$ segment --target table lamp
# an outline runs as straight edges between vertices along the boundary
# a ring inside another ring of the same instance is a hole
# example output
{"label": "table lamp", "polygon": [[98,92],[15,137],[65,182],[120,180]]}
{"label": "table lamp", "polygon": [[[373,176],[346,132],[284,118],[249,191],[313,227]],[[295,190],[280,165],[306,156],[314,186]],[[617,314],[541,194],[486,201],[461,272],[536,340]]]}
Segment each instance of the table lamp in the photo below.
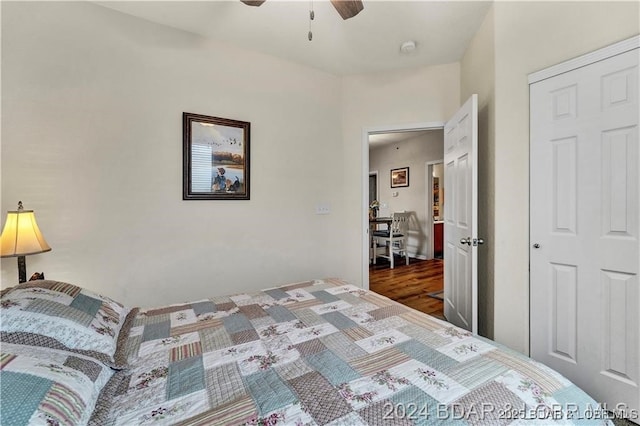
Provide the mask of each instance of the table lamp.
{"label": "table lamp", "polygon": [[18,202],[18,211],[9,211],[6,220],[0,239],[0,257],[18,257],[18,271],[19,283],[26,282],[26,263],[25,256],[47,252],[51,250],[41,233],[37,224],[33,210],[24,210],[21,200]]}

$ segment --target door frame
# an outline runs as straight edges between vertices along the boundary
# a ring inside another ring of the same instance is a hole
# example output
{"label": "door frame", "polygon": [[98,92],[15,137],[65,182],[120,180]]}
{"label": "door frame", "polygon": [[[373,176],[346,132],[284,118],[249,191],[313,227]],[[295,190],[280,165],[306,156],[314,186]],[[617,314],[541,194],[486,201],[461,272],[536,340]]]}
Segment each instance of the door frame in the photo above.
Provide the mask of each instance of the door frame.
{"label": "door frame", "polygon": [[[376,182],[376,200],[379,200],[379,192],[380,194],[379,187],[379,171],[377,170],[373,170],[375,171],[370,171],[368,175],[369,178],[373,176],[375,176]],[[370,188],[367,188],[367,193],[369,192],[368,189]],[[368,178],[367,180],[367,186],[368,184]]]}
{"label": "door frame", "polygon": [[362,231],[361,252],[362,274],[362,287],[367,290],[369,289],[369,222],[368,213],[369,203],[368,199],[369,193],[368,183],[369,169],[369,135],[383,133],[405,132],[427,130],[439,130],[444,129],[445,122],[440,121],[438,122],[424,122],[396,125],[386,125],[367,127],[363,128],[361,142],[363,160],[361,174],[363,184],[361,190],[362,201],[361,208],[361,227]]}
{"label": "door frame", "polygon": [[425,199],[426,204],[425,208],[426,216],[426,224],[428,231],[427,236],[429,240],[427,247],[427,252],[426,259],[429,260],[434,259],[434,235],[433,231],[434,227],[433,212],[433,170],[435,165],[440,164],[444,164],[444,159],[439,160],[434,160],[425,162],[425,188],[426,194]]}

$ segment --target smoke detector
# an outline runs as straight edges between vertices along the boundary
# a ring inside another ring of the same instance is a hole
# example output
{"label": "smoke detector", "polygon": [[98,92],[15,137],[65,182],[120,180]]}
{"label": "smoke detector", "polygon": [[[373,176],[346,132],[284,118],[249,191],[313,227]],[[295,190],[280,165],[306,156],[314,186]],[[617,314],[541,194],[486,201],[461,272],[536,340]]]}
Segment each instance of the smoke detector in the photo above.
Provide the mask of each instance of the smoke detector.
{"label": "smoke detector", "polygon": [[416,48],[416,42],[411,40],[402,43],[400,47],[400,52],[404,54],[408,54],[413,52]]}

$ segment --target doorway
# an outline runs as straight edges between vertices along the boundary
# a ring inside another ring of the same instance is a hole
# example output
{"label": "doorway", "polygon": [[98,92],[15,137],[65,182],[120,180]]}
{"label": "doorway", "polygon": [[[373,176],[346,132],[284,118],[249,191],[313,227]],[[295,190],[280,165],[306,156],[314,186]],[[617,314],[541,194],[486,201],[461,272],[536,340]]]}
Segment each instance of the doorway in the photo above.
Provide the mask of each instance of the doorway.
{"label": "doorway", "polygon": [[431,231],[431,236],[427,254],[427,259],[443,259],[444,257],[444,163],[444,161],[430,161],[425,164],[426,174],[426,195],[427,203],[426,207],[427,225]]}
{"label": "doorway", "polygon": [[[380,217],[389,217],[395,212],[404,211],[410,213],[408,248],[410,259],[409,266],[397,256],[393,270],[387,260],[378,256],[376,266],[369,262],[373,252],[369,250],[371,246],[368,233],[366,246],[367,252],[367,280],[370,289],[408,306],[435,316],[443,317],[443,307],[442,296],[444,272],[444,258],[434,259],[434,202],[439,203],[439,192],[434,196],[433,164],[443,164],[444,134],[442,125],[428,126],[374,130],[367,134],[367,150],[366,163],[368,174],[368,187],[363,190],[366,199],[367,211],[371,205],[378,205],[376,215]],[[407,183],[400,186],[392,182],[391,170],[407,170]],[[387,225],[377,225],[383,229]]]}
{"label": "doorway", "polygon": [[378,193],[378,171],[371,171],[369,174],[369,204],[370,206],[379,198]]}

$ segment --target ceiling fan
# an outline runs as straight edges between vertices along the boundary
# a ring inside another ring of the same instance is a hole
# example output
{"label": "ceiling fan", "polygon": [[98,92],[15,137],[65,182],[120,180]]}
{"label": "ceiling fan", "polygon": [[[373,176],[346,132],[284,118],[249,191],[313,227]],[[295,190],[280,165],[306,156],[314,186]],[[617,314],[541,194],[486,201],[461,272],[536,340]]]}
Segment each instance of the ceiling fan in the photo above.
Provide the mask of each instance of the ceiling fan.
{"label": "ceiling fan", "polygon": [[[330,0],[332,4],[344,21],[355,16],[361,11],[363,10],[363,4],[361,0]],[[259,6],[263,4],[266,0],[241,0],[241,2],[247,5],[252,6]]]}

